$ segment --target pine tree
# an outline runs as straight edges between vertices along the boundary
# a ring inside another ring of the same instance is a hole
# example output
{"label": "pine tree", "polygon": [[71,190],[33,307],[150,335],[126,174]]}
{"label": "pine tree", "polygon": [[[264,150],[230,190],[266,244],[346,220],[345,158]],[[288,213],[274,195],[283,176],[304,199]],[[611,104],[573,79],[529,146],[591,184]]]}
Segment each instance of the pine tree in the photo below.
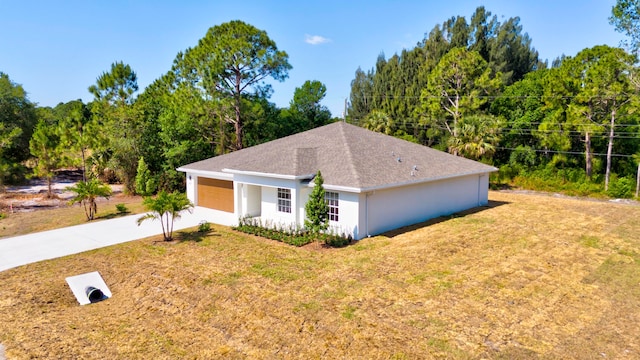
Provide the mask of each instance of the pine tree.
{"label": "pine tree", "polygon": [[60,138],[56,132],[55,124],[50,124],[42,118],[38,123],[30,141],[30,148],[32,155],[36,157],[35,165],[33,168],[33,172],[32,176],[46,179],[47,183],[47,198],[53,198],[52,184],[52,180],[55,175],[55,171],[63,164],[64,158],[63,150],[60,145]]}
{"label": "pine tree", "polygon": [[135,185],[136,193],[145,196],[149,196],[155,192],[157,185],[155,179],[152,175],[147,165],[144,160],[144,157],[141,157],[138,162],[137,170],[137,174],[135,180]]}
{"label": "pine tree", "polygon": [[328,229],[328,222],[329,208],[325,198],[325,191],[323,187],[323,179],[319,169],[314,180],[315,186],[305,206],[306,213],[305,226],[309,231],[316,233]]}

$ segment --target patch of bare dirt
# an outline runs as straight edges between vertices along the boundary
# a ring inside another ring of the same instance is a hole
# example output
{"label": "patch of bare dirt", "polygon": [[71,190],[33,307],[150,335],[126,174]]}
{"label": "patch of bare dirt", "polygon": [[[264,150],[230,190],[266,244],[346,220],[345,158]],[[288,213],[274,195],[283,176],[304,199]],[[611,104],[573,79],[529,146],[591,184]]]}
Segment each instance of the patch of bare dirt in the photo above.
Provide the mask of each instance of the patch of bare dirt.
{"label": "patch of bare dirt", "polygon": [[560,193],[539,191],[523,189],[501,189],[496,192],[530,195],[534,195],[547,196],[556,198],[571,199],[598,202],[605,202],[621,204],[633,205],[640,206],[640,201],[629,199],[624,199],[620,198],[612,199],[598,198],[583,196],[576,196],[568,195]]}
{"label": "patch of bare dirt", "polygon": [[[69,200],[73,197],[74,193],[65,188],[75,185],[78,181],[82,181],[82,173],[78,171],[68,170],[64,170],[57,173],[52,182],[52,196],[48,197],[48,187],[46,179],[31,179],[27,185],[15,186],[7,186],[4,193],[0,193],[0,212],[12,213],[25,212],[58,208],[68,206]],[[111,186],[114,196],[123,193],[123,186],[118,184],[112,184]],[[99,198],[97,202],[102,202],[106,199]]]}

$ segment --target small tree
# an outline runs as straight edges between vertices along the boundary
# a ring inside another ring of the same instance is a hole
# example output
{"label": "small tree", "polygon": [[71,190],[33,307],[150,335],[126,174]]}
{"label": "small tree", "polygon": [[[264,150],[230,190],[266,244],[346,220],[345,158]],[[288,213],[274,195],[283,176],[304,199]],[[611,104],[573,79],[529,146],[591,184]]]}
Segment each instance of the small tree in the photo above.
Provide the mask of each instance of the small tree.
{"label": "small tree", "polygon": [[150,197],[146,197],[143,202],[146,209],[150,212],[136,220],[139,227],[142,222],[148,219],[154,220],[159,219],[161,223],[164,239],[166,241],[172,241],[173,226],[175,219],[180,219],[180,212],[185,210],[192,211],[193,205],[189,200],[184,193],[177,192],[169,193],[163,190],[159,192],[155,198]]}
{"label": "small tree", "polygon": [[306,214],[305,227],[312,232],[316,233],[328,229],[329,209],[325,196],[325,191],[323,187],[323,179],[320,171],[318,170],[314,180],[315,186],[305,206]]}
{"label": "small tree", "polygon": [[63,163],[65,158],[63,153],[64,149],[60,145],[60,139],[55,126],[44,121],[40,120],[37,124],[29,144],[31,154],[36,157],[35,165],[31,177],[38,177],[46,179],[47,183],[47,198],[53,198],[52,184],[52,180],[55,175],[55,170],[59,168]]}
{"label": "small tree", "polygon": [[96,179],[92,179],[86,182],[78,182],[76,185],[65,188],[77,194],[68,202],[71,204],[80,203],[83,205],[88,222],[89,221],[93,220],[97,211],[97,206],[96,199],[99,197],[109,198],[112,192],[110,187],[102,183]]}
{"label": "small tree", "polygon": [[145,196],[150,196],[155,192],[157,188],[157,184],[155,179],[152,175],[145,162],[143,156],[138,160],[137,173],[135,180],[135,189],[138,194]]}

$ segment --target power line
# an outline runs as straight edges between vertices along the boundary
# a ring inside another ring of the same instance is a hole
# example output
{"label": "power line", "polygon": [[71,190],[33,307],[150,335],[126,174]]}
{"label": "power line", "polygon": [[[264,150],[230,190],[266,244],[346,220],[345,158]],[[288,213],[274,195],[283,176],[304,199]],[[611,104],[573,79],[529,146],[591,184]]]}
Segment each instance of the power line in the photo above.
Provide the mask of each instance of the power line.
{"label": "power line", "polygon": [[509,99],[531,99],[550,100],[567,100],[584,97],[586,101],[593,100],[612,100],[617,99],[623,96],[631,96],[631,94],[623,93],[618,93],[608,96],[604,96],[600,95],[596,96],[568,95],[473,95],[463,94],[447,96],[439,95],[429,95],[425,96],[419,95],[391,95],[387,94],[381,95],[369,95],[356,97],[360,99],[372,100],[407,99],[417,99],[426,98],[433,99],[437,98],[444,99],[452,98],[456,97],[461,98],[502,99],[500,98]]}
{"label": "power line", "polygon": [[[584,131],[576,130],[550,129],[528,128],[500,127],[494,128],[493,129],[499,130],[504,133],[512,131],[524,133],[521,135],[533,135],[536,133],[558,133],[572,135],[583,135]],[[443,130],[447,128],[440,126],[434,126],[426,124],[406,123],[401,123],[399,126],[394,124],[393,126],[423,130],[435,128]],[[640,139],[640,131],[617,131],[613,134],[615,138],[635,139],[636,138]],[[603,134],[605,133],[592,131],[590,133],[594,135],[599,133]],[[584,124],[588,126],[592,124]],[[605,134],[607,138],[609,134]]]}
{"label": "power line", "polygon": [[[527,124],[530,125],[552,124],[556,125],[575,126],[592,126],[594,125],[599,126],[608,127],[612,126],[610,124],[588,123],[557,123],[535,122],[531,122]],[[640,127],[640,124],[619,124],[615,123],[613,127]],[[507,122],[507,124],[517,124],[515,123],[517,122],[513,121],[511,122]]]}
{"label": "power line", "polygon": [[[581,155],[585,155],[585,152],[569,151],[550,150],[536,149],[528,148],[527,150],[533,151],[541,153],[556,153],[560,154]],[[513,151],[522,151],[523,149],[510,148],[504,147],[496,147],[496,149],[508,150]],[[633,155],[617,154],[611,154],[612,157],[624,157],[628,158],[633,157]],[[596,156],[607,156],[607,153],[593,153],[592,151],[591,155]]]}
{"label": "power line", "polygon": [[[569,127],[576,126],[600,126],[606,128],[612,127],[609,123],[583,123],[559,122],[555,123],[547,122],[527,122],[526,125],[540,125],[545,124],[561,126]],[[415,118],[407,118],[400,120],[393,120],[394,124],[412,125],[423,126],[428,126],[428,124],[419,124],[420,120]],[[612,126],[615,128],[620,127],[636,127],[640,128],[640,123],[625,123],[616,123]],[[356,118],[352,117],[351,122],[359,124],[363,123],[365,120],[365,118]],[[505,124],[508,125],[520,124],[520,122],[514,121],[506,121]]]}
{"label": "power line", "polygon": [[[581,135],[584,133],[574,130],[548,130],[530,129],[508,128],[498,128],[501,130],[507,130],[524,131],[528,132],[520,135],[535,136],[534,132],[551,133],[569,133],[570,136]],[[532,151],[540,153],[553,153],[573,155],[584,155],[585,151],[564,151],[556,150],[536,149],[528,148]],[[614,138],[619,139],[636,139],[640,140],[640,132],[617,132]],[[424,129],[433,128],[425,124],[424,125],[413,123],[404,123],[404,127],[412,127],[415,129]],[[507,147],[500,147],[496,146],[496,149],[515,151],[521,151],[522,149],[511,148]],[[612,157],[630,158],[634,155],[618,154],[611,154]],[[607,156],[607,153],[593,153],[592,151],[591,155],[596,156]],[[631,134],[636,136],[618,135],[620,134]],[[608,138],[608,134],[605,134],[604,138]],[[441,130],[445,130],[445,128],[438,128]]]}
{"label": "power line", "polygon": [[[584,135],[584,132],[576,130],[551,130],[529,129],[507,128],[499,128],[499,130],[508,131],[514,131],[520,133],[520,135],[534,135],[537,133],[548,134],[559,133],[557,134],[580,135]],[[614,138],[627,139],[640,139],[640,133],[636,132],[617,132],[614,134]],[[610,136],[607,134],[602,134],[607,138]],[[593,135],[597,135],[593,132],[588,132]]]}

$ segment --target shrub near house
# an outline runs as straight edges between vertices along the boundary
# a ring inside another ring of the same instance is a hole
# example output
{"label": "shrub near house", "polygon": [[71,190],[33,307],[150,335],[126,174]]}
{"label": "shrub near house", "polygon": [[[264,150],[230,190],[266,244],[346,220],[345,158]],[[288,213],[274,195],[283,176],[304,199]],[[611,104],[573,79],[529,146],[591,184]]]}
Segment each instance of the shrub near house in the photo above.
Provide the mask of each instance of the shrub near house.
{"label": "shrub near house", "polygon": [[258,218],[241,218],[238,226],[232,227],[237,231],[278,241],[291,245],[298,246],[303,246],[313,242],[317,242],[334,247],[340,247],[348,245],[353,240],[349,235],[329,233],[319,233],[307,231],[293,227],[275,226],[272,224],[262,224]]}

